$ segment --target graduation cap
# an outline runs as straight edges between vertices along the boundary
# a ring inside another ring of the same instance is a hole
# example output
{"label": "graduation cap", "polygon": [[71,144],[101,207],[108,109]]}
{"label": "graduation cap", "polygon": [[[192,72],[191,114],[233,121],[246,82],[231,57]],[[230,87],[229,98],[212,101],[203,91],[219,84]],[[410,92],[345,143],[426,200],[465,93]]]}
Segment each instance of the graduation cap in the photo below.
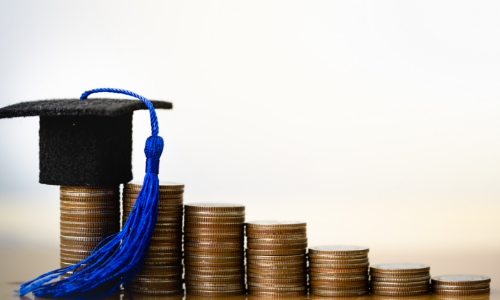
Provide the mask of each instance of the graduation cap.
{"label": "graduation cap", "polygon": [[[128,182],[132,179],[131,155],[132,151],[132,115],[135,110],[149,109],[152,133],[148,139],[144,150],[147,158],[146,165],[146,174],[134,208],[119,233],[110,236],[101,242],[91,255],[77,264],[52,271],[22,285],[18,293],[22,295],[32,291],[36,296],[63,297],[77,297],[100,294],[107,295],[119,289],[121,285],[131,281],[144,261],[156,220],[158,208],[159,184],[158,178],[159,166],[159,159],[163,150],[163,140],[158,134],[159,129],[155,109],[172,109],[172,103],[161,101],[151,101],[130,91],[118,89],[103,88],[85,91],[79,99],[65,99],[25,102],[5,107],[0,109],[0,118],[40,116],[40,172],[39,181],[44,184],[68,186],[96,186],[117,185]],[[86,99],[91,93],[108,92],[129,95],[140,100],[114,99]],[[52,280],[67,272],[73,272],[72,276],[53,282]]]}
{"label": "graduation cap", "polygon": [[[60,99],[39,101],[24,102],[6,107],[0,109],[0,118],[8,118],[34,116],[40,116],[39,164],[40,164],[39,182],[44,184],[68,186],[81,186],[116,185],[128,182],[132,179],[132,115],[135,110],[147,109],[146,105],[140,100],[117,99]],[[172,109],[172,103],[161,101],[150,101],[156,109]]]}

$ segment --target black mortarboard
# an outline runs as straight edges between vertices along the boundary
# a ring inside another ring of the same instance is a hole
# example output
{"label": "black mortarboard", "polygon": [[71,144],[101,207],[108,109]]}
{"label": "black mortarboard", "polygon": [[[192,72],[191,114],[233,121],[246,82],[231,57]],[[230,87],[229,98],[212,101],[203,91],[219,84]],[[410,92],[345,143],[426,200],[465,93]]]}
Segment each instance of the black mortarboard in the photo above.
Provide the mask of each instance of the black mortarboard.
{"label": "black mortarboard", "polygon": [[[115,185],[128,182],[132,179],[132,167],[131,163],[132,149],[132,115],[135,110],[147,109],[146,105],[139,100],[117,99],[87,99],[83,101],[78,99],[59,99],[25,102],[8,106],[0,109],[0,118],[8,118],[34,116],[40,116],[40,137],[39,144],[40,172],[39,181],[44,184],[68,186],[101,185]],[[151,101],[156,109],[171,109],[173,104],[163,101]]]}

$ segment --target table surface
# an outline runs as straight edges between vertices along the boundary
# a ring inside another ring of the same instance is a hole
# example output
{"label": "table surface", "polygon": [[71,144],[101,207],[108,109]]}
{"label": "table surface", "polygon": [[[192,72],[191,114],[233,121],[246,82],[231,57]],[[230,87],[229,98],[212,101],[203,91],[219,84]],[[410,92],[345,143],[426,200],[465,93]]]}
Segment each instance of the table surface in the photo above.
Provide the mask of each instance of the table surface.
{"label": "table surface", "polygon": [[[5,246],[0,246],[0,299],[8,299],[19,298],[13,291],[18,288],[19,284],[24,281],[31,279],[49,270],[56,268],[59,262],[59,251],[53,248],[29,246]],[[481,275],[486,275],[492,278],[491,286],[492,290],[490,295],[485,295],[480,297],[476,296],[456,298],[457,299],[485,299],[500,300],[500,262],[498,253],[494,252],[493,253],[463,254],[459,254],[443,256],[436,255],[435,257],[430,256],[422,260],[431,265],[431,273],[435,275],[445,274],[441,270],[449,270],[449,273],[457,273],[459,269],[467,270],[471,270],[474,265],[474,270],[481,270]],[[341,299],[357,300],[382,299],[394,299],[394,297],[368,296],[361,297],[345,297]],[[111,298],[114,299],[154,299],[139,295],[133,295],[121,294]],[[414,297],[400,297],[399,299],[406,300],[443,299],[433,295],[428,296]],[[395,254],[389,254],[383,255],[377,254],[377,260],[391,261],[390,259]],[[257,297],[247,296],[233,297],[223,299],[257,299]],[[189,295],[184,297],[186,299],[202,299],[202,297],[194,297]],[[30,294],[22,298],[27,300],[36,298]],[[327,299],[330,297],[309,297],[309,299]],[[178,297],[169,297],[164,299],[182,299],[182,296]],[[306,297],[293,299],[308,299]],[[439,271],[439,273],[433,272],[433,270]]]}

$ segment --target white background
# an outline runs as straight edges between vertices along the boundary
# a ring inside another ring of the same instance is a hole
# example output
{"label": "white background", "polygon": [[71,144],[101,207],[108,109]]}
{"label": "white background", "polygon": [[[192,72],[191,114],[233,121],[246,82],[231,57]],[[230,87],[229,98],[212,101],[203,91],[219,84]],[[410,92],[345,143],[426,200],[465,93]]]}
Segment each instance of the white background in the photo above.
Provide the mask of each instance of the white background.
{"label": "white background", "polygon": [[[161,163],[160,179],[186,183],[185,202],[217,201],[243,203],[247,208],[247,219],[296,219],[308,222],[309,244],[356,244],[369,246],[373,252],[397,253],[411,262],[417,253],[500,252],[500,3],[496,1],[430,1],[0,1],[0,107],[31,99],[76,98],[85,90],[100,87],[126,88],[150,98],[173,101],[174,111],[159,111],[160,133],[167,141]],[[58,248],[58,187],[38,184],[38,117],[0,120],[0,244],[26,244]],[[145,160],[142,148],[150,130],[147,112],[135,112],[133,166],[135,180],[143,178]]]}

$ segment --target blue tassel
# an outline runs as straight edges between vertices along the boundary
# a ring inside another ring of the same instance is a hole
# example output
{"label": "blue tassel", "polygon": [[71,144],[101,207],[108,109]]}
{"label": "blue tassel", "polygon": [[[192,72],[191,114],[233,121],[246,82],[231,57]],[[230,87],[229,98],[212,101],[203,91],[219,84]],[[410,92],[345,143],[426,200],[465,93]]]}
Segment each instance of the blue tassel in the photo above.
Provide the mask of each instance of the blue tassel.
{"label": "blue tassel", "polygon": [[[85,91],[79,99],[84,100],[91,94],[101,92],[119,93],[135,97],[143,101],[149,110],[151,122],[152,134],[146,141],[145,152],[147,158],[146,173],[142,187],[138,195],[133,209],[123,227],[121,232],[110,236],[105,239],[95,248],[90,256],[76,264],[51,271],[21,285],[19,292],[21,296],[31,292],[38,297],[50,297],[83,298],[107,296],[119,290],[121,285],[127,285],[135,276],[143,264],[156,222],[158,210],[159,192],[159,181],[158,177],[159,165],[159,160],[162,153],[164,144],[163,140],[158,134],[159,129],[156,113],[152,104],[148,99],[127,90],[104,88]],[[70,271],[74,271],[72,275],[61,280],[52,282],[56,278]]]}

